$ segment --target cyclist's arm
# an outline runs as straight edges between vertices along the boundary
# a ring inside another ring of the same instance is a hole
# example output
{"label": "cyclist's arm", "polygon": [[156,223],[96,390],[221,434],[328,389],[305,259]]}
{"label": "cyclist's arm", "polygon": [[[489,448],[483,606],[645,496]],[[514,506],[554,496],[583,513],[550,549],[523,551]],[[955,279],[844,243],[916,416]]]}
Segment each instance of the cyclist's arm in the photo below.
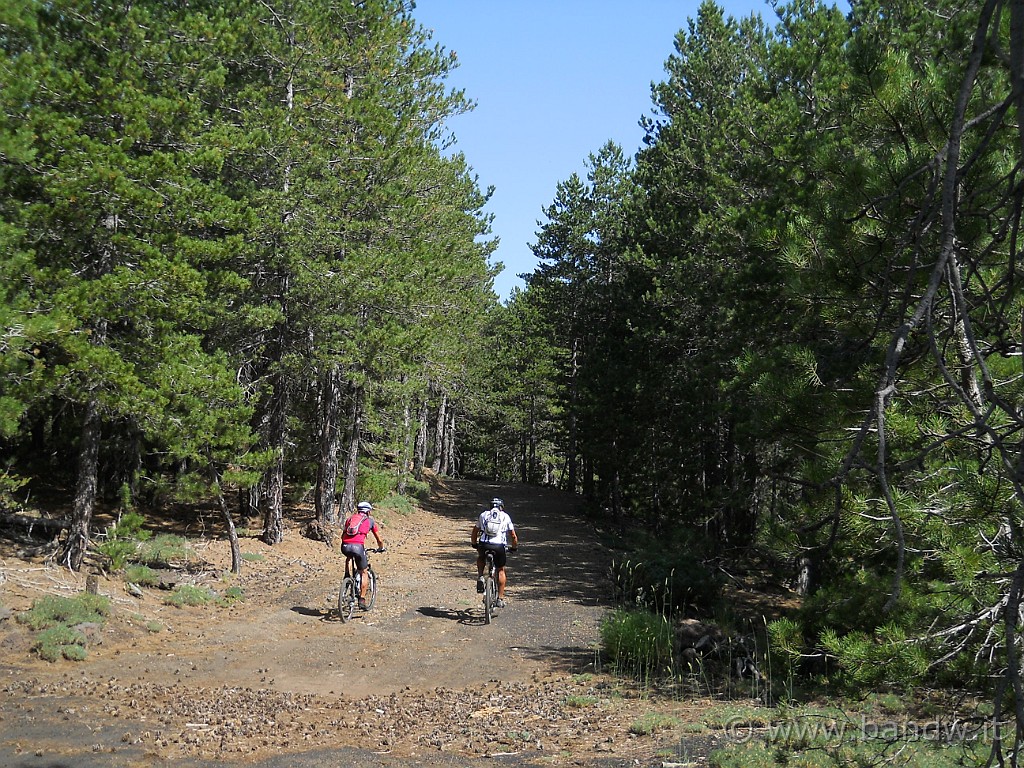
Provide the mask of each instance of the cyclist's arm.
{"label": "cyclist's arm", "polygon": [[473,527],[471,535],[472,546],[476,547],[478,544],[478,540],[482,530],[476,523]]}
{"label": "cyclist's arm", "polygon": [[513,548],[518,548],[519,544],[518,538],[514,528],[513,528],[508,531],[511,542]]}

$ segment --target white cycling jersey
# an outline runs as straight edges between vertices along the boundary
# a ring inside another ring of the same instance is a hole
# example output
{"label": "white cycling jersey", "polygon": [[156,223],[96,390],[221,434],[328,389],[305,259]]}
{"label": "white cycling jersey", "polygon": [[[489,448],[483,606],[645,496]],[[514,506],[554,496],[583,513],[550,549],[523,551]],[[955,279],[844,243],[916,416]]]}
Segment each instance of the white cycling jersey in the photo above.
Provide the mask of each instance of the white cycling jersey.
{"label": "white cycling jersey", "polygon": [[515,530],[511,518],[501,509],[494,507],[481,513],[477,525],[481,532],[479,542],[508,546],[508,533]]}

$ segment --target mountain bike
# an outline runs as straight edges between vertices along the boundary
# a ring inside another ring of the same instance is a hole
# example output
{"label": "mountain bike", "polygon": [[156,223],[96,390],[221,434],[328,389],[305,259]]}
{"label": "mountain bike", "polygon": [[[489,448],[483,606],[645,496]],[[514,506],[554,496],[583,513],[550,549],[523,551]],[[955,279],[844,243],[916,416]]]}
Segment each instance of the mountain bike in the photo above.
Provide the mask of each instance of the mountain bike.
{"label": "mountain bike", "polygon": [[[338,609],[341,620],[344,623],[350,620],[356,608],[361,590],[361,575],[354,556],[346,555],[345,572],[339,591]],[[371,566],[368,563],[367,574],[368,582],[366,594],[366,611],[371,610],[374,606],[377,595],[377,577]],[[367,553],[380,553],[386,550],[382,548],[377,549],[366,549]]]}
{"label": "mountain bike", "polygon": [[[498,585],[496,569],[494,562],[494,554],[493,550],[487,550],[485,556],[485,561],[483,577],[484,587],[482,597],[484,612],[485,623],[490,624],[497,606],[498,594]],[[505,551],[509,553],[516,551],[510,548]]]}
{"label": "mountain bike", "polygon": [[496,607],[497,595],[497,580],[494,562],[494,551],[488,550],[485,556],[483,601],[485,621],[486,624],[490,624]]}

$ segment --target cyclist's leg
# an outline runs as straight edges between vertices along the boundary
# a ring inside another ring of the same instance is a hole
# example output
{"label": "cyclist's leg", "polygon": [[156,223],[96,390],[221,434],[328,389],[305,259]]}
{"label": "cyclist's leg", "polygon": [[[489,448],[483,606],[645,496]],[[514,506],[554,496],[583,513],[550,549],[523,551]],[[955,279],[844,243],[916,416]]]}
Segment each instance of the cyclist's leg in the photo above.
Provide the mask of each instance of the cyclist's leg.
{"label": "cyclist's leg", "polygon": [[507,553],[504,547],[495,550],[494,557],[497,585],[497,593],[499,598],[503,598],[506,584],[506,573]]}

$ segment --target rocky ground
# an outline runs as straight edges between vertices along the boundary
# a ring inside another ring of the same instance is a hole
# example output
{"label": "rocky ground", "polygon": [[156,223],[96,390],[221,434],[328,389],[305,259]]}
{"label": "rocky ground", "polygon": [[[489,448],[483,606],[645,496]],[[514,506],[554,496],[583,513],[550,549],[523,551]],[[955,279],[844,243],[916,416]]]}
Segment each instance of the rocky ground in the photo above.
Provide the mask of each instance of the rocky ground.
{"label": "rocky ground", "polygon": [[[631,766],[700,765],[724,734],[701,724],[709,702],[697,696],[667,696],[605,674],[598,651],[600,622],[611,606],[607,572],[612,553],[576,515],[575,498],[551,490],[463,481],[439,486],[431,502],[406,514],[381,511],[387,552],[372,557],[381,590],[376,608],[343,625],[332,611],[343,564],[335,550],[299,535],[306,520],[290,519],[284,543],[270,548],[251,535],[241,540],[246,558],[241,576],[225,577],[231,558],[210,517],[178,521],[204,563],[174,578],[223,590],[240,586],[245,598],[229,606],[170,607],[167,591],[150,587],[133,596],[119,577],[100,577],[99,592],[113,598],[113,616],[93,634],[85,662],[45,662],[32,653],[33,633],[12,618],[44,594],[70,595],[83,590],[85,575],[4,553],[0,578],[0,766],[193,766],[231,764],[260,766],[441,765]],[[507,608],[486,626],[476,591],[469,530],[478,511],[494,494],[502,495],[519,531],[522,546],[511,558]],[[645,734],[635,723],[655,713],[672,725]]]}

